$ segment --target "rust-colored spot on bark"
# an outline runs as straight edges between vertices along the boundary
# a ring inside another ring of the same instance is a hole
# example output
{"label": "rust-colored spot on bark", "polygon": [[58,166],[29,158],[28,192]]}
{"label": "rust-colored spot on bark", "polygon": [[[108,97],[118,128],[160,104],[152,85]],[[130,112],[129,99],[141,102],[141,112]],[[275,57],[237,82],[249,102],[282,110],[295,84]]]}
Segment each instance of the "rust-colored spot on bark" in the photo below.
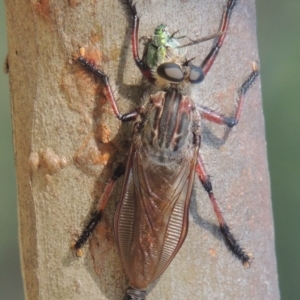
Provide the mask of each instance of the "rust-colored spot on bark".
{"label": "rust-colored spot on bark", "polygon": [[212,257],[216,257],[217,255],[217,251],[214,249],[210,249],[209,252]]}
{"label": "rust-colored spot on bark", "polygon": [[33,8],[33,9],[38,15],[47,20],[50,20],[51,13],[50,0],[39,0],[35,2],[32,2]]}
{"label": "rust-colored spot on bark", "polygon": [[75,7],[82,1],[78,0],[69,0],[69,4],[71,7]]}
{"label": "rust-colored spot on bark", "polygon": [[101,168],[99,170],[99,166],[107,165],[112,162],[115,155],[116,151],[115,147],[110,143],[106,143],[100,142],[95,138],[94,133],[90,133],[85,139],[79,148],[74,155],[73,159],[75,163],[83,169],[84,169],[89,173],[96,175],[98,175]]}
{"label": "rust-colored spot on bark", "polygon": [[103,87],[99,79],[95,78],[92,74],[88,73],[83,69],[78,60],[81,56],[86,59],[93,65],[100,68],[101,63],[103,59],[103,55],[101,51],[94,46],[90,47],[81,47],[76,54],[73,55],[73,62],[68,70],[63,72],[61,86],[67,96],[70,108],[78,112],[84,116],[84,120],[89,120],[87,114],[94,117],[99,117],[104,110],[103,105],[107,102],[103,91]]}
{"label": "rust-colored spot on bark", "polygon": [[95,132],[95,138],[98,142],[102,142],[102,143],[106,144],[110,142],[110,135],[111,133],[109,129],[106,125],[107,124],[100,123]]}
{"label": "rust-colored spot on bark", "polygon": [[106,269],[105,262],[110,259],[112,255],[116,250],[114,246],[114,242],[112,230],[111,226],[107,217],[104,216],[103,220],[96,227],[89,241],[90,249],[91,253],[94,263],[95,272],[101,276],[103,269]]}

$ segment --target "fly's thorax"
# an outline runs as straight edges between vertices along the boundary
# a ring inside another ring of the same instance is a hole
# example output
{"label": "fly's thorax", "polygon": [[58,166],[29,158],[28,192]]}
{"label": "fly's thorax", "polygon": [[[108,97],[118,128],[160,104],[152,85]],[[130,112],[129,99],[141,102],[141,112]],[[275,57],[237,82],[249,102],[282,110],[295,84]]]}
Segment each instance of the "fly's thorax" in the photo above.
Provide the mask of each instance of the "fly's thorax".
{"label": "fly's thorax", "polygon": [[170,158],[179,154],[177,153],[191,149],[195,146],[195,136],[196,132],[199,127],[199,115],[192,100],[187,96],[183,95],[179,89],[175,88],[171,88],[165,91],[159,91],[149,96],[149,103],[142,129],[140,135],[140,140],[144,148],[154,155]]}

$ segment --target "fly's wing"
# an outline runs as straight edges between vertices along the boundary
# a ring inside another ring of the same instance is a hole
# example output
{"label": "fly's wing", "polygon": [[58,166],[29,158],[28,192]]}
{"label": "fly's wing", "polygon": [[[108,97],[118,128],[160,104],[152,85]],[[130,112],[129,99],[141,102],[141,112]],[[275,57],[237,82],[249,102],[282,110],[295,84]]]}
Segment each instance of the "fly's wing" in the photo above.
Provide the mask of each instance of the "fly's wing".
{"label": "fly's wing", "polygon": [[183,156],[175,160],[171,160],[167,163],[161,163],[153,158],[147,156],[143,148],[136,148],[133,145],[127,167],[121,200],[118,206],[115,217],[115,236],[124,271],[130,282],[131,286],[137,289],[144,289],[165,270],[180,248],[187,234],[188,222],[188,211],[195,170],[198,147],[193,147]]}

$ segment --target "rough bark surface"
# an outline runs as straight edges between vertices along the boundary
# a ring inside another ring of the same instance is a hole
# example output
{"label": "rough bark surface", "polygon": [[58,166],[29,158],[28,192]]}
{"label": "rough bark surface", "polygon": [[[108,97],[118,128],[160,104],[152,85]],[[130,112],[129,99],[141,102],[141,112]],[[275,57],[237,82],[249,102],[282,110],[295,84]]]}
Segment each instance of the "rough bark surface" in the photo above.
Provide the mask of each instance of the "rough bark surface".
{"label": "rough bark surface", "polygon": [[[98,226],[81,258],[75,257],[70,249],[72,242],[81,231],[112,172],[114,160],[124,158],[132,125],[120,125],[91,76],[87,75],[73,63],[71,58],[78,50],[78,46],[85,46],[109,76],[119,91],[118,104],[121,112],[126,112],[140,101],[142,94],[141,77],[131,57],[129,21],[121,1],[82,1],[78,0],[62,1],[17,1],[6,1],[9,44],[9,63],[14,140],[18,186],[21,257],[25,290],[27,299],[121,299],[127,286],[115,248],[112,231],[112,217],[118,199],[122,178],[108,205],[102,224]],[[274,235],[260,86],[258,79],[247,94],[240,123],[227,137],[224,127],[203,121],[202,154],[213,183],[214,191],[230,227],[240,242],[256,258],[248,271],[229,253],[221,237],[208,197],[196,179],[190,214],[190,226],[188,236],[182,248],[168,269],[149,289],[148,299],[279,299],[274,241]],[[195,88],[193,100],[229,114],[234,111],[237,89],[251,70],[251,63],[258,60],[254,1],[240,0],[234,10],[226,41],[204,83]],[[137,9],[141,15],[140,36],[150,36],[157,24],[166,23],[170,32],[180,29],[180,35],[197,38],[216,33],[226,0],[137,1]],[[188,48],[187,58],[196,57],[195,62],[200,62],[209,51],[212,41]]]}

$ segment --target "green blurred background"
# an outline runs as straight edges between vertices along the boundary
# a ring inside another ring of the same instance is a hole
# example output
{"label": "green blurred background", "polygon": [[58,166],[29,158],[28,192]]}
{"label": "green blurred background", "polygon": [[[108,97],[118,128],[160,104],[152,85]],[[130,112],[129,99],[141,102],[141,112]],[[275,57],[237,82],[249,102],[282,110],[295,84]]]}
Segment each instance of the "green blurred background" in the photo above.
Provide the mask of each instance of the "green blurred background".
{"label": "green blurred background", "polygon": [[[300,209],[300,117],[300,62],[300,0],[285,1],[279,0],[257,0],[258,38],[260,54],[262,88],[268,147],[269,165],[271,174],[273,206],[275,222],[276,238],[276,245],[281,295],[283,300],[300,300],[300,260],[298,256],[300,252],[300,219],[299,215]],[[17,209],[16,188],[14,168],[10,111],[8,76],[0,71],[0,139],[1,143],[0,152],[0,199],[1,203],[0,216],[0,300],[15,300],[24,299],[22,284],[18,249],[17,224]],[[3,1],[0,2],[0,65],[4,63],[7,51],[7,40],[5,28],[5,13]]]}

